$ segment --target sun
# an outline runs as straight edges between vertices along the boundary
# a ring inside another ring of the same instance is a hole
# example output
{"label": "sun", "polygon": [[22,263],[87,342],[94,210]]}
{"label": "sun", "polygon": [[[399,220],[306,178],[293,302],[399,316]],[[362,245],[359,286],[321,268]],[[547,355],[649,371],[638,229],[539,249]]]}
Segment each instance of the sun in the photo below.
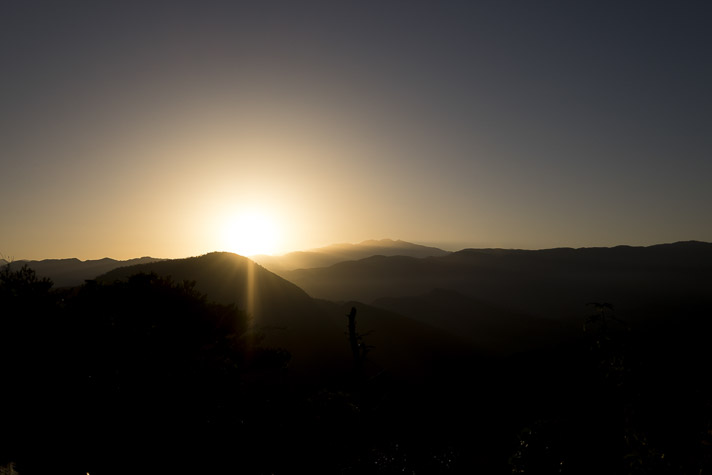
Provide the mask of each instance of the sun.
{"label": "sun", "polygon": [[238,254],[245,256],[251,256],[259,254],[274,254],[277,249],[279,238],[279,228],[275,219],[265,212],[257,210],[249,210],[238,214],[229,220],[225,227],[224,235],[224,241],[227,249]]}

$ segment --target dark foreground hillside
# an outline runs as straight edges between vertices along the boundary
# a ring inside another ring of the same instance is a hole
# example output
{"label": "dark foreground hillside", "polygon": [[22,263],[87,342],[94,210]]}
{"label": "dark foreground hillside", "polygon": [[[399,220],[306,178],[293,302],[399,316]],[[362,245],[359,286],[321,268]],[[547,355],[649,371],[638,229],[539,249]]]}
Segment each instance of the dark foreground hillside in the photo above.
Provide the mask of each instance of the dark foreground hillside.
{"label": "dark foreground hillside", "polygon": [[[342,372],[343,367],[352,364],[348,345],[344,344],[346,324],[345,315],[350,308],[313,300],[303,290],[248,259],[235,254],[217,252],[197,257],[159,262],[117,269],[98,278],[98,282],[109,283],[127,280],[131,275],[140,272],[153,272],[180,282],[186,281],[195,282],[195,288],[206,295],[209,300],[228,305],[234,305],[247,312],[252,332],[263,338],[262,344],[268,347],[285,348],[291,353],[290,370],[308,378],[317,373],[321,375]],[[388,369],[391,373],[405,366],[402,362],[407,361],[414,365],[421,360],[423,347],[437,347],[450,353],[463,345],[459,340],[432,326],[408,319],[383,310],[378,310],[359,304],[362,330],[371,333],[368,340],[370,345],[379,344],[379,350],[371,355],[375,368]]]}
{"label": "dark foreground hillside", "polygon": [[[231,304],[213,303],[191,284],[150,272],[58,292],[28,269],[11,270],[5,266],[0,274],[0,369],[2,377],[0,465],[13,460],[20,474],[60,473],[95,474],[196,472],[201,473],[437,473],[702,474],[712,471],[712,385],[708,376],[710,313],[679,318],[673,313],[659,326],[640,329],[607,305],[590,306],[581,316],[579,334],[538,349],[497,357],[459,350],[443,333],[424,338],[425,326],[410,326],[410,320],[368,306],[311,301],[322,316],[337,312],[340,329],[333,342],[351,356],[346,315],[354,305],[359,357],[330,372],[293,372],[291,353],[279,348],[265,348],[245,312]],[[401,338],[411,343],[398,346]]]}

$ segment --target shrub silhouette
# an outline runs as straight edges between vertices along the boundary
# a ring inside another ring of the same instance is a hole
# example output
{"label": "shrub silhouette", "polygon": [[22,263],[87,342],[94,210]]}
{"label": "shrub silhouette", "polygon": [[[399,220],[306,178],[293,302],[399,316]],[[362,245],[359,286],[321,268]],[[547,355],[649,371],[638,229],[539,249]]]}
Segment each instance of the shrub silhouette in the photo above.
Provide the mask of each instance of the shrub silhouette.
{"label": "shrub silhouette", "polygon": [[[134,275],[128,281],[105,285],[90,281],[80,288],[60,293],[51,291],[51,281],[37,278],[32,270],[25,267],[15,271],[6,266],[0,271],[0,330],[3,338],[1,368],[5,389],[1,403],[4,415],[0,459],[16,460],[20,474],[63,471],[57,467],[58,459],[66,471],[124,473],[142,458],[145,469],[168,470],[172,464],[184,466],[197,465],[217,467],[226,462],[227,452],[218,449],[243,442],[248,437],[241,423],[247,410],[260,411],[259,407],[246,407],[242,375],[256,365],[265,368],[283,366],[289,354],[257,348],[246,337],[248,316],[234,307],[210,303],[190,282],[176,283],[153,274]],[[72,437],[66,436],[71,426]]]}

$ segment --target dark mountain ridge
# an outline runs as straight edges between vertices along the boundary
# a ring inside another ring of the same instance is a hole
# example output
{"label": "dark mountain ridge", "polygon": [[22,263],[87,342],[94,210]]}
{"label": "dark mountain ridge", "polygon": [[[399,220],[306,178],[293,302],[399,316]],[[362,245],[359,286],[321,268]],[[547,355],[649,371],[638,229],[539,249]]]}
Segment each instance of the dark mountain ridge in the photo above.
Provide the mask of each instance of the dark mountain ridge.
{"label": "dark mountain ridge", "polygon": [[121,267],[160,261],[164,259],[148,257],[142,257],[122,261],[109,258],[82,261],[76,258],[35,260],[25,260],[15,261],[10,264],[13,266],[19,266],[26,265],[34,270],[38,276],[45,277],[51,279],[56,287],[68,287],[80,285],[86,280],[93,279],[99,275],[103,274],[117,268]]}
{"label": "dark mountain ridge", "polygon": [[315,297],[338,301],[352,299],[369,302],[385,298],[404,298],[426,294],[437,288],[451,290],[503,311],[528,314],[546,318],[563,318],[580,317],[589,301],[613,302],[620,311],[636,319],[659,316],[674,308],[682,312],[698,311],[700,306],[710,302],[712,281],[712,244],[692,241],[644,247],[585,248],[577,249],[566,248],[539,250],[465,249],[446,256],[422,258],[376,256],[357,261],[339,263],[327,268],[297,270],[285,273],[285,277]]}
{"label": "dark mountain ridge", "polygon": [[274,272],[280,274],[289,270],[319,267],[326,267],[344,261],[363,259],[375,255],[395,256],[400,255],[414,257],[443,256],[450,253],[438,248],[420,245],[400,240],[383,239],[381,240],[368,240],[357,244],[343,243],[305,251],[298,251],[279,256],[270,256],[264,255],[252,256],[252,259]]}
{"label": "dark mountain ridge", "polygon": [[99,277],[98,281],[108,283],[126,279],[136,273],[153,273],[170,277],[175,281],[195,281],[195,287],[211,301],[223,304],[233,304],[250,314],[254,331],[263,336],[262,346],[284,348],[294,356],[291,365],[299,371],[342,371],[351,364],[348,343],[345,334],[347,321],[345,315],[353,305],[359,309],[359,331],[371,331],[373,340],[379,348],[370,357],[376,367],[391,369],[417,367],[422,358],[428,358],[427,353],[416,350],[437,342],[440,349],[464,347],[463,342],[429,325],[353,302],[347,306],[315,301],[296,285],[278,276],[247,258],[232,253],[216,252],[197,257],[150,263],[117,269]]}
{"label": "dark mountain ridge", "polygon": [[156,262],[119,268],[98,277],[99,282],[112,282],[118,280],[126,280],[130,276],[137,273],[155,273],[162,276],[169,276],[176,281],[195,281],[197,290],[207,295],[208,299],[217,303],[236,306],[249,314],[255,328],[259,331],[270,330],[270,338],[276,339],[274,343],[278,342],[276,335],[293,329],[287,329],[287,322],[296,321],[296,315],[300,315],[299,328],[305,328],[315,324],[312,317],[318,313],[312,299],[300,288],[263,268],[249,259],[232,253],[214,252],[202,256]]}

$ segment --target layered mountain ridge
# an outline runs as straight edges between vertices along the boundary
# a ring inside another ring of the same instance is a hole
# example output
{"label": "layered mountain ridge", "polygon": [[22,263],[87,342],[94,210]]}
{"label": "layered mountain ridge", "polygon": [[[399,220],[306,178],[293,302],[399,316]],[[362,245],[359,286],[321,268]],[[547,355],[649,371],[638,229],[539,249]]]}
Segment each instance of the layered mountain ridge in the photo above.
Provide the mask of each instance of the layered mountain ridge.
{"label": "layered mountain ridge", "polygon": [[303,251],[292,252],[281,256],[256,255],[250,258],[272,271],[279,274],[290,270],[320,267],[326,267],[344,261],[357,260],[376,255],[393,256],[400,255],[414,257],[444,256],[450,252],[434,247],[429,247],[400,240],[383,239],[379,240],[368,240],[355,244],[348,243],[334,244],[329,246]]}
{"label": "layered mountain ridge", "polygon": [[[50,277],[58,287],[82,284],[84,280],[97,278],[104,283],[122,279],[139,272],[154,272],[181,281],[196,281],[196,288],[215,302],[235,305],[251,314],[256,330],[265,335],[267,345],[289,348],[313,362],[320,357],[308,348],[325,348],[325,354],[340,354],[343,361],[348,360],[343,342],[345,317],[351,306],[358,306],[367,331],[382,326],[371,339],[381,339],[381,354],[399,332],[393,322],[410,327],[401,332],[421,339],[454,338],[486,351],[509,352],[534,347],[579,332],[590,302],[612,302],[620,317],[634,323],[664,320],[672,315],[683,318],[701,314],[712,299],[712,244],[692,241],[642,247],[620,246],[609,248],[562,248],[538,250],[495,249],[465,249],[454,253],[402,241],[373,240],[355,244],[341,244],[281,257],[271,263],[283,269],[300,263],[314,267],[275,272],[245,257],[229,253],[214,253],[186,259],[163,260],[146,257],[127,261],[62,259],[39,261],[17,261],[11,265],[28,264],[42,277]],[[412,340],[400,349],[419,344]],[[332,265],[317,267],[323,262],[336,262]]]}

